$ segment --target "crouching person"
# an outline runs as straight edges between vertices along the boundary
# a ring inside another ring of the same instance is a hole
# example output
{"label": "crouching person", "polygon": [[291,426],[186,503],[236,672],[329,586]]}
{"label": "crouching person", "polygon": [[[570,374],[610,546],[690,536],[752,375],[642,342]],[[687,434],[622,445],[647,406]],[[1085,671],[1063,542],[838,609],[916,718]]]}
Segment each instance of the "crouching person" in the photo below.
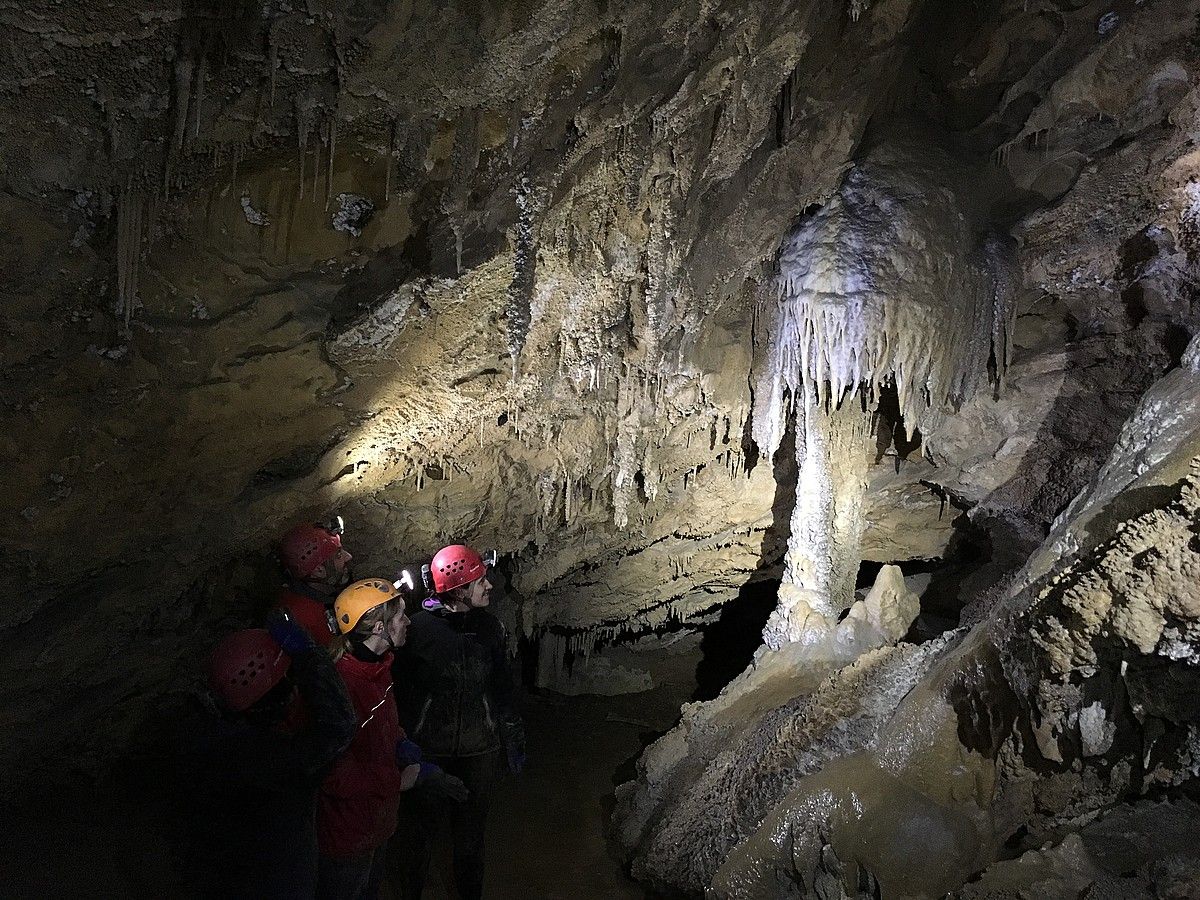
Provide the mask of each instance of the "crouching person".
{"label": "crouching person", "polygon": [[216,646],[209,664],[209,683],[220,712],[194,722],[187,737],[187,771],[194,780],[198,802],[192,811],[204,845],[197,847],[204,895],[240,898],[312,898],[317,875],[317,842],[315,820],[318,787],[334,759],[349,745],[355,726],[354,710],[330,659],[295,622],[278,613],[268,620],[269,630],[251,629],[230,634]]}
{"label": "crouching person", "polygon": [[404,643],[409,623],[402,599],[391,583],[382,579],[366,579],[352,584],[338,595],[334,604],[335,619],[342,636],[330,646],[337,670],[345,683],[357,716],[357,728],[347,752],[339,759],[321,787],[318,815],[320,858],[317,896],[323,900],[374,900],[378,897],[386,860],[385,848],[395,829],[400,792],[425,784],[465,795],[463,786],[437,769],[412,758],[412,748],[399,724],[391,674],[393,650]]}

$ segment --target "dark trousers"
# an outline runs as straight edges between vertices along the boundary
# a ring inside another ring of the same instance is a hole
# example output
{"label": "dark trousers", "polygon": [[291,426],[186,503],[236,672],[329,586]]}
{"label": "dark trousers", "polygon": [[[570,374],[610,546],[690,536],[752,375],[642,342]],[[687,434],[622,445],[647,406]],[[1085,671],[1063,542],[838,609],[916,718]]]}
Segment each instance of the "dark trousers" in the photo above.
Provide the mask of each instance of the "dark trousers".
{"label": "dark trousers", "polygon": [[499,774],[500,751],[468,757],[446,757],[428,756],[427,760],[440,766],[449,774],[461,779],[471,794],[463,804],[427,796],[419,787],[401,797],[400,823],[392,845],[392,881],[403,900],[420,900],[435,846],[448,835],[452,845],[454,880],[460,900],[480,900],[483,891],[485,826],[490,795]]}
{"label": "dark trousers", "polygon": [[316,896],[317,900],[377,900],[383,877],[387,856],[386,845],[372,851],[345,858],[336,858],[324,856],[319,857]]}

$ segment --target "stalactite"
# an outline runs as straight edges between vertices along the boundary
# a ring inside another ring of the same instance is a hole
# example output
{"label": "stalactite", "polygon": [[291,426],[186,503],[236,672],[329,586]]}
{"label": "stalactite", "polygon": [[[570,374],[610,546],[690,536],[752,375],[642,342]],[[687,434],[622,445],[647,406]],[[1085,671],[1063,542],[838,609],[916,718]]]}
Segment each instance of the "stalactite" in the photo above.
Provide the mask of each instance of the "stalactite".
{"label": "stalactite", "polygon": [[637,446],[641,423],[641,406],[631,394],[635,389],[627,378],[618,384],[618,418],[612,482],[613,490],[613,519],[619,529],[628,525],[628,510],[634,495],[637,470]]}
{"label": "stalactite", "polygon": [[338,119],[338,106],[336,103],[328,121],[328,132],[329,150],[327,168],[325,210],[329,209],[332,198],[334,179],[334,169],[336,150]]}
{"label": "stalactite", "polygon": [[269,111],[273,112],[275,103],[277,80],[277,72],[279,64],[278,51],[278,43],[275,31],[275,25],[273,21],[267,28],[267,53],[266,53],[269,82],[268,103]]}
{"label": "stalactite", "polygon": [[193,91],[194,125],[193,136],[195,140],[199,138],[202,121],[202,109],[205,93],[207,74],[207,61],[205,56],[201,54],[195,73],[195,86]]}
{"label": "stalactite", "polygon": [[[1005,334],[1012,305],[998,303],[984,266],[970,262],[977,254],[974,235],[953,205],[935,185],[918,184],[929,196],[903,216],[896,200],[880,198],[879,182],[892,174],[861,163],[848,177],[840,193],[818,214],[803,224],[783,242],[774,302],[765,310],[771,334],[767,364],[755,390],[754,437],[768,458],[777,450],[788,418],[787,397],[796,397],[801,380],[812,380],[822,406],[863,390],[876,391],[887,381],[895,385],[902,413],[910,427],[928,433],[944,407],[962,402],[986,375],[993,334]],[[911,254],[901,268],[888,258],[891,252]]]}
{"label": "stalactite", "polygon": [[130,177],[120,191],[117,210],[117,265],[118,297],[125,333],[129,335],[133,313],[137,298],[143,228],[142,223],[143,218],[144,198],[141,187]]}
{"label": "stalactite", "polygon": [[301,96],[297,95],[294,104],[294,109],[298,150],[298,163],[299,171],[298,184],[299,198],[303,200],[305,193],[306,152],[309,135],[312,125],[310,104],[302,101]]}
{"label": "stalactite", "polygon": [[1016,317],[1017,279],[1016,244],[1011,238],[992,232],[986,238],[984,248],[992,291],[992,305],[994,312],[992,319],[992,349],[996,370],[995,375],[997,390],[1002,384],[1008,367],[1011,363],[1013,339]]}
{"label": "stalactite", "polygon": [[325,139],[324,135],[319,133],[318,138],[313,147],[314,155],[314,162],[311,191],[312,197],[312,202],[315,203],[320,195],[319,188],[319,181],[321,173],[321,149]]}
{"label": "stalactite", "polygon": [[518,212],[514,261],[514,274],[508,290],[507,304],[508,334],[508,347],[512,361],[514,381],[517,376],[519,360],[531,323],[531,300],[536,278],[536,252],[534,226],[538,203],[528,173],[522,175],[514,191]]}
{"label": "stalactite", "polygon": [[392,174],[397,147],[397,132],[398,126],[396,120],[392,119],[390,123],[388,146],[385,157],[385,204],[390,201]]}
{"label": "stalactite", "polygon": [[182,150],[186,136],[187,119],[192,92],[192,87],[195,70],[195,63],[190,57],[180,56],[176,61],[174,67],[174,119],[171,143],[173,153]]}

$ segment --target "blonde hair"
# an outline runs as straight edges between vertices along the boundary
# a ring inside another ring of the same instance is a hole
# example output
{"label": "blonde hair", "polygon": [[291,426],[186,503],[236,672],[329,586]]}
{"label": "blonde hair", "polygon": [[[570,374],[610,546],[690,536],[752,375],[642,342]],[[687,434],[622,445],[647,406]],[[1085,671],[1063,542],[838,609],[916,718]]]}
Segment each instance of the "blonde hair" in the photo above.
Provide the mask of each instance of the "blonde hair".
{"label": "blonde hair", "polygon": [[392,598],[365,611],[351,632],[340,634],[331,641],[328,651],[335,663],[350,650],[352,636],[357,635],[361,638],[366,638],[371,634],[376,623],[388,620],[394,615],[397,607],[403,609],[403,600],[399,597]]}

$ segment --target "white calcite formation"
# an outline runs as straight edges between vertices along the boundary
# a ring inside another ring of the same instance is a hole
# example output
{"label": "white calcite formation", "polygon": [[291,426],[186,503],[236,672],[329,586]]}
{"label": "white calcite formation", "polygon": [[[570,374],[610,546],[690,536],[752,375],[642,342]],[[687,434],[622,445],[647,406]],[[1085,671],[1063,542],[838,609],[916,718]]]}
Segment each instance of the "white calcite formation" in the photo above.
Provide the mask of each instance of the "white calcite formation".
{"label": "white calcite formation", "polygon": [[954,188],[962,168],[931,146],[901,142],[885,146],[852,167],[839,191],[825,207],[804,221],[782,242],[775,293],[765,303],[770,332],[767,363],[759,378],[755,397],[754,438],[765,455],[773,457],[794,420],[799,475],[779,607],[765,631],[768,645],[821,639],[849,602],[859,563],[870,420],[875,398],[884,388],[894,388],[907,429],[925,434],[988,379],[989,358],[995,372],[1002,371],[1011,339],[1014,311],[1010,277],[998,242],[983,243]]}

